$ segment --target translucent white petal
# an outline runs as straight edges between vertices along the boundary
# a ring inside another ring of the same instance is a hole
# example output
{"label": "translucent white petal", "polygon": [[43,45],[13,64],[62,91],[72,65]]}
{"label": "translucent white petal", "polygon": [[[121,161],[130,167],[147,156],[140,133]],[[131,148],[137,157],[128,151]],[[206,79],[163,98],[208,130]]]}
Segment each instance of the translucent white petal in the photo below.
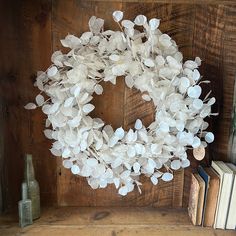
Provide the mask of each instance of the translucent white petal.
{"label": "translucent white petal", "polygon": [[120,179],[118,178],[114,178],[113,181],[115,185],[116,189],[118,189],[120,185]]}
{"label": "translucent white petal", "polygon": [[146,16],[142,15],[138,15],[138,17],[137,15],[134,21],[135,24],[139,26],[140,26],[144,25],[147,21],[147,20]]}
{"label": "translucent white petal", "polygon": [[112,67],[112,74],[116,76],[121,76],[125,74],[126,69],[127,65],[123,64],[119,64]]}
{"label": "translucent white petal", "polygon": [[166,34],[162,34],[159,38],[160,43],[165,47],[167,48],[171,46],[172,44],[170,40],[171,40],[170,36]]}
{"label": "translucent white petal", "polygon": [[193,107],[198,110],[200,110],[203,106],[203,101],[202,100],[197,98],[198,99],[194,99],[193,102]]}
{"label": "translucent white petal", "polygon": [[181,165],[181,164],[180,160],[173,160],[171,163],[171,167],[173,170],[177,170],[180,169]]}
{"label": "translucent white petal", "polygon": [[80,153],[80,147],[78,146],[74,148],[73,149],[72,151],[75,155]]}
{"label": "translucent white petal", "polygon": [[143,126],[142,121],[139,119],[137,119],[135,123],[135,126],[134,126],[136,130],[140,130]]}
{"label": "translucent white petal", "polygon": [[184,129],[185,125],[183,121],[179,120],[177,121],[176,122],[176,127],[178,131],[182,132]]}
{"label": "translucent white petal", "polygon": [[56,156],[61,156],[62,154],[60,148],[61,150],[62,146],[60,142],[57,142],[53,143],[53,148],[50,149],[51,153]]}
{"label": "translucent white petal", "polygon": [[69,169],[73,166],[73,162],[69,160],[64,160],[63,162],[63,166],[68,169]]}
{"label": "translucent white petal", "polygon": [[212,99],[211,97],[207,103],[208,107],[209,106],[213,105],[216,101],[215,97],[212,97]]}
{"label": "translucent white petal", "polygon": [[80,144],[80,147],[81,151],[85,151],[87,147],[87,140],[82,140]]}
{"label": "translucent white petal", "polygon": [[157,185],[158,184],[158,180],[154,175],[150,178],[152,180],[150,181],[154,184],[152,185]]}
{"label": "translucent white petal", "polygon": [[68,107],[71,106],[74,100],[74,97],[70,97],[66,99],[64,103],[64,107]]}
{"label": "translucent white petal", "polygon": [[186,167],[190,166],[190,162],[187,158],[186,160],[182,160],[181,163],[182,168],[186,168]]}
{"label": "translucent white petal", "polygon": [[128,29],[133,28],[134,27],[134,23],[132,21],[128,20],[123,20],[121,23],[122,26]]}
{"label": "translucent white petal", "polygon": [[100,188],[106,188],[108,183],[106,179],[100,179]]}
{"label": "translucent white petal", "polygon": [[198,70],[196,69],[194,69],[192,76],[192,77],[194,81],[198,81],[200,78],[200,74]]}
{"label": "translucent white petal", "polygon": [[47,73],[48,77],[52,77],[56,75],[58,71],[57,67],[55,66],[50,67],[47,71]]}
{"label": "translucent white petal", "polygon": [[198,148],[201,144],[201,140],[197,137],[195,136],[193,140],[192,147],[194,148]]}
{"label": "translucent white petal", "polygon": [[78,86],[74,89],[73,94],[76,98],[80,93],[81,89],[79,86]]}
{"label": "translucent white petal", "polygon": [[129,129],[128,134],[127,132],[125,139],[126,137],[127,142],[134,142],[135,140],[135,135],[132,129]]}
{"label": "translucent white petal", "polygon": [[173,178],[173,174],[168,172],[167,172],[163,174],[161,178],[163,181],[167,182],[172,180]]}
{"label": "translucent white petal", "polygon": [[48,139],[52,139],[52,130],[48,129],[46,129],[45,131],[44,129],[44,134]]}
{"label": "translucent white petal", "polygon": [[154,67],[155,65],[152,59],[148,58],[144,60],[144,64],[149,67]]}
{"label": "translucent white petal", "polygon": [[72,164],[71,169],[72,174],[76,174],[75,175],[80,173],[80,169],[78,165],[73,165]]}
{"label": "translucent white petal", "polygon": [[97,95],[101,95],[103,92],[103,87],[99,84],[97,84],[94,89],[94,90]]}
{"label": "translucent white petal", "polygon": [[152,18],[149,22],[150,29],[153,30],[157,29],[159,27],[160,23],[160,19]]}
{"label": "translucent white petal", "polygon": [[138,155],[142,155],[145,151],[145,149],[143,145],[139,143],[135,143],[135,148],[136,152]]}
{"label": "translucent white petal", "polygon": [[156,167],[156,163],[153,159],[149,158],[148,161],[148,163],[149,167],[154,169]]}
{"label": "translucent white petal", "polygon": [[140,169],[141,166],[140,166],[139,162],[136,162],[133,164],[133,168],[135,173],[139,173]]}
{"label": "translucent white petal", "polygon": [[165,64],[165,60],[163,56],[159,55],[155,58],[155,60],[158,66],[163,66]]}
{"label": "translucent white petal", "polygon": [[71,152],[69,148],[65,148],[62,153],[62,157],[64,158],[68,158],[69,157]]}
{"label": "translucent white petal", "polygon": [[212,132],[208,132],[207,134],[206,132],[205,139],[207,143],[212,143],[214,140],[214,134]]}
{"label": "translucent white petal", "polygon": [[127,186],[124,186],[120,188],[118,192],[120,195],[125,196],[127,195],[128,191],[128,190]]}
{"label": "translucent white petal", "polygon": [[93,109],[94,111],[95,106],[92,104],[87,104],[83,106],[83,112],[85,112],[87,114],[91,112]]}
{"label": "translucent white petal", "polygon": [[38,94],[35,99],[38,106],[42,106],[45,100],[43,96],[40,94]]}
{"label": "translucent white petal", "polygon": [[135,146],[129,146],[127,151],[127,155],[131,158],[132,158],[136,155],[136,151],[134,147]]}
{"label": "translucent white petal", "polygon": [[122,127],[121,127],[117,129],[116,130],[114,134],[116,136],[120,139],[122,139],[123,138],[125,133]]}
{"label": "translucent white petal", "polygon": [[108,147],[113,147],[118,143],[119,139],[118,137],[114,135],[114,136],[111,137],[108,144],[110,146]]}
{"label": "translucent white petal", "polygon": [[151,101],[151,97],[149,95],[145,94],[142,95],[143,100],[147,101]]}
{"label": "translucent white petal", "polygon": [[185,88],[188,88],[190,86],[190,82],[188,78],[186,77],[181,77],[180,80],[180,85]]}
{"label": "translucent white petal", "polygon": [[113,54],[109,56],[109,59],[113,61],[117,61],[116,62],[120,60],[120,56],[116,54]]}
{"label": "translucent white petal", "polygon": [[198,56],[197,58],[196,56],[195,61],[199,67],[201,64],[201,60]]}
{"label": "translucent white petal", "polygon": [[24,108],[28,110],[35,109],[38,107],[33,103],[29,103],[25,105]]}
{"label": "translucent white petal", "polygon": [[204,107],[200,113],[200,117],[203,118],[204,118],[210,115],[211,111],[211,106],[207,106],[205,107]]}
{"label": "translucent white petal", "polygon": [[139,129],[138,134],[140,138],[140,139],[147,143],[148,141],[148,137],[146,133],[142,130],[140,130]]}
{"label": "translucent white petal", "polygon": [[122,20],[123,18],[123,12],[121,11],[114,11],[113,13],[113,17],[114,21],[118,22]]}
{"label": "translucent white petal", "polygon": [[132,88],[134,85],[134,81],[132,77],[128,75],[125,77],[125,82],[127,86],[127,87]]}
{"label": "translucent white petal", "polygon": [[161,154],[162,149],[161,145],[160,145],[156,143],[152,144],[151,145],[151,153],[157,155]]}
{"label": "translucent white petal", "polygon": [[169,132],[169,125],[165,122],[160,122],[159,126],[159,130],[162,132],[167,133]]}
{"label": "translucent white petal", "polygon": [[198,85],[194,85],[196,86],[190,87],[188,88],[188,92],[187,92],[189,97],[194,98],[199,98],[199,97],[201,94],[202,90],[200,86]]}
{"label": "translucent white petal", "polygon": [[131,172],[129,171],[131,170],[126,170],[120,174],[120,177],[124,180],[125,180],[129,177]]}
{"label": "translucent white petal", "polygon": [[97,166],[98,162],[97,159],[93,158],[88,158],[86,161],[87,165],[91,167],[93,167]]}
{"label": "translucent white petal", "polygon": [[193,69],[198,68],[198,64],[194,61],[190,60],[188,60],[184,63],[184,67],[189,68],[187,69],[195,70]]}

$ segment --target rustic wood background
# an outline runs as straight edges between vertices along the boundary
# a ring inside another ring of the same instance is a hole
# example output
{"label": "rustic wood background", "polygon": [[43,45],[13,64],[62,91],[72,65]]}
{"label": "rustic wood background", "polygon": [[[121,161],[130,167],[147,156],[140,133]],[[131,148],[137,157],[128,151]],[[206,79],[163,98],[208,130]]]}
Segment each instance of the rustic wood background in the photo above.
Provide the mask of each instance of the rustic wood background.
{"label": "rustic wood background", "polygon": [[[200,71],[206,79],[211,80],[212,84],[207,86],[207,90],[212,89],[212,93],[217,99],[217,103],[212,110],[220,112],[219,116],[213,119],[212,128],[216,135],[216,141],[211,146],[205,162],[209,163],[211,158],[223,160],[227,160],[228,140],[232,105],[234,78],[236,73],[236,10],[235,1],[225,1],[207,0],[193,1],[189,0],[128,1],[42,0],[22,0],[3,0],[0,4],[0,27],[1,31],[0,46],[0,99],[1,103],[0,124],[0,130],[5,130],[1,133],[0,168],[1,199],[5,209],[15,206],[20,197],[20,184],[23,178],[23,157],[25,153],[33,153],[36,176],[40,184],[42,205],[110,206],[160,206],[177,207],[186,206],[188,201],[189,185],[189,174],[199,162],[193,160],[190,153],[192,164],[189,170],[176,172],[174,181],[170,183],[161,183],[154,187],[143,177],[143,194],[141,195],[136,191],[125,197],[118,196],[112,186],[104,190],[91,190],[83,178],[72,176],[69,171],[61,167],[61,161],[52,156],[49,151],[50,143],[43,135],[45,117],[40,110],[30,112],[22,108],[29,101],[33,100],[38,91],[33,86],[36,71],[46,69],[50,64],[50,57],[53,51],[61,48],[59,40],[69,33],[79,35],[88,29],[87,23],[90,16],[94,15],[104,18],[106,28],[118,29],[111,16],[113,10],[121,10],[125,12],[125,18],[132,19],[138,14],[144,14],[150,18],[157,17],[161,19],[161,30],[171,35],[176,41],[186,60],[198,56],[204,61]],[[138,117],[148,124],[153,120],[153,106],[142,101],[138,92],[126,88],[121,78],[117,85],[105,84],[105,93],[100,97],[95,98],[96,109],[93,115],[100,117],[115,127],[123,126],[128,129]]]}

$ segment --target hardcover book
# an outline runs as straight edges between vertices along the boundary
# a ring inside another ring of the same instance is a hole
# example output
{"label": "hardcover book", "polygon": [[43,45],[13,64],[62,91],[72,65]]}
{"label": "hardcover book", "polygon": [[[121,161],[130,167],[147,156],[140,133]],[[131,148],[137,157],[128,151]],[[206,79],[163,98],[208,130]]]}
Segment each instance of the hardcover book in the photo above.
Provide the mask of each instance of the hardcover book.
{"label": "hardcover book", "polygon": [[217,206],[214,224],[214,228],[216,228],[225,229],[228,211],[231,193],[231,191],[233,180],[233,172],[224,162],[220,161],[212,161],[212,166],[216,172],[220,175],[220,187],[219,194],[217,202]]}
{"label": "hardcover book", "polygon": [[231,163],[227,163],[227,166],[232,170],[234,174],[234,178],[232,186],[231,196],[230,200],[229,207],[228,215],[226,225],[226,229],[236,229],[236,167],[235,165]]}
{"label": "hardcover book", "polygon": [[202,221],[202,217],[204,201],[205,186],[205,182],[204,181],[198,173],[195,173],[191,175],[191,180],[190,195],[189,200],[188,213],[191,220],[194,225],[201,225]]}
{"label": "hardcover book", "polygon": [[213,227],[214,223],[216,209],[217,205],[217,201],[219,192],[220,183],[220,179],[218,175],[214,170],[214,169],[210,167],[205,167],[204,170],[208,176],[209,178],[208,185],[208,189],[205,203],[205,207],[203,221],[203,226],[206,226]]}

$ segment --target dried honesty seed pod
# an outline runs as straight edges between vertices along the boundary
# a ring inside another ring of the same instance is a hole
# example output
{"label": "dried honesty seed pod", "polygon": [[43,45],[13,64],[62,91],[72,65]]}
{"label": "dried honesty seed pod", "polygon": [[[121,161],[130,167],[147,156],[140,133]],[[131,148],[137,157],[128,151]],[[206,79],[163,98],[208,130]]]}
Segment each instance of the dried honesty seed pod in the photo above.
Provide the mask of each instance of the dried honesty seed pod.
{"label": "dried honesty seed pod", "polygon": [[203,146],[199,146],[201,147],[195,148],[193,150],[193,154],[196,160],[200,161],[201,160],[205,157],[205,148]]}
{"label": "dried honesty seed pod", "polygon": [[114,21],[118,22],[122,20],[123,18],[123,12],[121,11],[116,11],[114,12],[113,13],[113,17]]}
{"label": "dried honesty seed pod", "polygon": [[[186,151],[193,148],[193,154],[197,160],[204,158],[206,145],[214,141],[214,134],[206,131],[208,124],[203,118],[212,115],[211,107],[215,102],[215,98],[209,98],[210,92],[203,100],[200,96],[202,92],[201,83],[201,76],[198,70],[201,60],[197,57],[193,60],[183,61],[183,55],[178,49],[176,42],[168,35],[162,33],[158,28],[161,20],[154,18],[149,20],[143,15],[138,15],[134,21],[123,19],[123,11],[115,11],[112,16],[122,31],[104,30],[104,20],[93,16],[89,20],[89,31],[84,33],[79,37],[72,35],[68,35],[60,42],[70,50],[64,54],[60,51],[54,52],[51,58],[53,64],[44,72],[39,72],[35,84],[41,92],[35,97],[35,103],[28,103],[24,108],[33,109],[40,106],[47,117],[44,132],[45,136],[53,142],[50,150],[53,155],[63,158],[62,165],[73,173],[87,178],[88,183],[93,189],[104,188],[109,184],[114,184],[119,193],[123,196],[134,190],[135,185],[141,193],[138,178],[142,174],[147,175],[155,186],[160,180],[171,181],[174,176],[172,172],[190,165]],[[96,107],[91,103],[94,93],[101,96],[103,92],[101,81],[110,82],[115,85],[117,76],[123,76],[127,87],[136,89],[140,91],[144,100],[153,103],[155,107],[155,119],[147,129],[140,118],[134,122],[134,127],[126,131],[121,127],[114,130],[110,125],[106,125],[100,118],[93,118],[88,115]]]}

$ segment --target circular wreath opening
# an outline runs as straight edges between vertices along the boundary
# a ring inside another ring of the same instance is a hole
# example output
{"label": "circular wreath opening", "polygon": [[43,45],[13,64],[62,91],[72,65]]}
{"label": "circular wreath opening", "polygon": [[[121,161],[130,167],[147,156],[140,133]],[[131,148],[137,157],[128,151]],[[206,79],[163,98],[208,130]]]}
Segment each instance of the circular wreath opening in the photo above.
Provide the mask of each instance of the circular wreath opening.
{"label": "circular wreath opening", "polygon": [[[70,48],[69,52],[64,54],[60,51],[54,52],[51,58],[53,64],[44,72],[39,72],[35,84],[42,91],[36,97],[36,103],[28,103],[24,108],[29,109],[34,109],[39,106],[47,116],[44,133],[46,137],[53,140],[51,152],[55,156],[62,157],[64,167],[70,169],[73,174],[82,176],[87,178],[88,183],[93,189],[104,188],[109,184],[114,184],[119,194],[124,195],[134,190],[135,185],[141,191],[139,177],[142,173],[150,178],[152,183],[156,185],[160,177],[163,181],[170,181],[173,177],[173,171],[191,165],[186,154],[187,149],[203,149],[215,139],[213,133],[206,131],[208,124],[204,119],[211,115],[217,115],[211,112],[211,107],[215,102],[215,97],[210,98],[210,92],[202,100],[200,96],[202,91],[201,83],[210,83],[203,80],[198,70],[202,60],[197,57],[193,60],[183,61],[182,53],[178,49],[176,42],[168,35],[162,33],[159,29],[160,20],[155,18],[149,20],[143,15],[138,15],[134,21],[123,20],[123,11],[114,11],[113,16],[121,31],[103,30],[104,20],[93,16],[89,20],[89,32],[85,32],[79,37],[68,35],[61,42],[64,47]],[[94,93],[101,95],[103,91],[100,81],[115,83],[118,76],[122,76],[128,88],[137,88],[142,94],[142,98],[146,101],[153,101],[155,108],[155,119],[147,128],[143,125],[141,120],[137,119],[132,129],[125,130],[121,127],[115,130],[109,125],[105,125],[101,118],[92,118],[88,115],[95,107],[91,102]],[[142,27],[143,31],[136,30],[135,26]]]}

